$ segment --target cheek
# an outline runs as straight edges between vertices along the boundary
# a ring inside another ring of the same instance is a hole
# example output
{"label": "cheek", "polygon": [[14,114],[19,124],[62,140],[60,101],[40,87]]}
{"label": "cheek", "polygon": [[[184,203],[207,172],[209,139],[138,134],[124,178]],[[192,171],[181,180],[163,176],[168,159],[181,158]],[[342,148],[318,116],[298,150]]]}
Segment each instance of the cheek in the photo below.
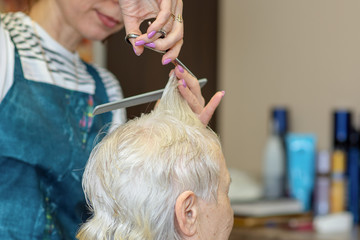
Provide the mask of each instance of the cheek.
{"label": "cheek", "polygon": [[234,213],[232,208],[231,207],[230,202],[227,206],[227,218],[229,222],[230,225],[231,223],[231,227],[233,226],[234,218]]}
{"label": "cheek", "polygon": [[224,210],[223,213],[223,219],[226,219],[226,222],[225,220],[227,227],[229,227],[231,230],[234,222],[234,217],[233,208],[232,210],[230,202],[228,198],[226,198],[225,201],[224,205],[222,206]]}
{"label": "cheek", "polygon": [[119,25],[111,29],[109,29],[103,26],[98,18],[97,14],[94,12],[92,12],[86,15],[84,18],[79,20],[77,24],[77,27],[80,33],[86,38],[92,40],[102,40],[106,38],[112,34],[117,32],[122,29],[122,25]]}
{"label": "cheek", "polygon": [[226,207],[226,211],[225,213],[224,220],[226,219],[224,229],[225,229],[224,234],[222,239],[227,240],[229,237],[231,233],[233,226],[234,222],[234,218],[233,209],[232,210],[231,206],[229,202]]}
{"label": "cheek", "polygon": [[230,220],[229,225],[230,223],[232,229],[234,222],[234,213],[232,208],[231,207],[230,205],[229,215],[230,217],[229,222]]}
{"label": "cheek", "polygon": [[232,230],[233,225],[234,221],[233,211],[229,202],[225,198],[223,204],[222,204],[218,206],[219,208],[217,209],[219,213],[217,217],[218,221],[216,225],[218,226],[213,229],[216,229],[217,235],[216,240],[227,240],[229,237]]}

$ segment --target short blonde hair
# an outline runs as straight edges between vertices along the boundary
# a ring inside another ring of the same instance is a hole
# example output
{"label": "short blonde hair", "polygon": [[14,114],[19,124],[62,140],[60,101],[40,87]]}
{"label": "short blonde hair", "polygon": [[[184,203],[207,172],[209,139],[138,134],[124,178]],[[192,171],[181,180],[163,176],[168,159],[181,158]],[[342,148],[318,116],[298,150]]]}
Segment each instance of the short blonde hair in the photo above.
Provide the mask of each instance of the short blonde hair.
{"label": "short blonde hair", "polygon": [[216,201],[219,181],[219,161],[222,152],[218,137],[213,131],[203,125],[178,92],[176,76],[171,76],[159,105],[151,113],[132,120],[119,127],[103,139],[93,150],[86,167],[83,179],[83,188],[93,215],[80,229],[77,238],[81,240],[109,239],[134,240],[144,239],[148,240],[180,239],[175,227],[174,208],[177,197],[183,192],[187,190],[193,191],[197,196],[208,201]]}

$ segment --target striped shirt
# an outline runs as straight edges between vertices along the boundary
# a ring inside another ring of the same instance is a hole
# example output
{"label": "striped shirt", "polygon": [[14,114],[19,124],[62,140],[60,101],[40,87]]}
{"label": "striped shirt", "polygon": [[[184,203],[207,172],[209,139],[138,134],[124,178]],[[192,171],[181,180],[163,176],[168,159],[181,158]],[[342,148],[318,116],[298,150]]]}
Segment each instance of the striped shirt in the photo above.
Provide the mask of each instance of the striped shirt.
{"label": "striped shirt", "polygon": [[[91,94],[95,94],[95,81],[86,70],[86,66],[81,60],[78,53],[72,53],[61,45],[48,34],[41,26],[34,22],[25,14],[21,12],[0,14],[0,103],[12,86],[14,79],[14,45],[10,38],[12,38],[18,50],[25,78],[32,81],[52,84],[65,89]],[[119,100],[123,98],[122,92],[118,80],[108,71],[98,66],[94,65],[103,81],[110,102]],[[113,123],[117,124],[124,123],[126,119],[125,109],[113,111]]]}

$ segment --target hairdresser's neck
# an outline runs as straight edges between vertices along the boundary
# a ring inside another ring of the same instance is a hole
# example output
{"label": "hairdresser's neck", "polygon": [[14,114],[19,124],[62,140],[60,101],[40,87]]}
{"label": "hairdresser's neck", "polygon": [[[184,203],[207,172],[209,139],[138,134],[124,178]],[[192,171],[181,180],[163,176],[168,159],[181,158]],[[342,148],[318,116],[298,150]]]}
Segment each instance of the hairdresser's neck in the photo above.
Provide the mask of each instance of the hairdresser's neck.
{"label": "hairdresser's neck", "polygon": [[48,34],[63,46],[70,51],[74,52],[82,39],[82,37],[67,21],[64,17],[56,2],[58,1],[38,1],[31,9],[29,15],[33,21],[37,22]]}

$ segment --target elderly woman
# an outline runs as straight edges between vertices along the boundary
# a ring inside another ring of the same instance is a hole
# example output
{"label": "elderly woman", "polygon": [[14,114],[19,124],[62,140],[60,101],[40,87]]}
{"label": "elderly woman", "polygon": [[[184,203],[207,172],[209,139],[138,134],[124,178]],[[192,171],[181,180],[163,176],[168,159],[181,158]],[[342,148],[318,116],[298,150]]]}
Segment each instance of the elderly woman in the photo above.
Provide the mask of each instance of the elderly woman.
{"label": "elderly woman", "polygon": [[177,86],[175,76],[171,77],[158,107],[149,114],[133,120],[119,127],[101,141],[93,150],[85,170],[83,181],[84,191],[93,214],[92,218],[81,227],[77,236],[79,240],[104,239],[144,239],[151,240],[194,239],[215,240],[228,239],[233,223],[233,215],[228,196],[230,178],[218,137],[213,131],[205,127],[180,95]]}

